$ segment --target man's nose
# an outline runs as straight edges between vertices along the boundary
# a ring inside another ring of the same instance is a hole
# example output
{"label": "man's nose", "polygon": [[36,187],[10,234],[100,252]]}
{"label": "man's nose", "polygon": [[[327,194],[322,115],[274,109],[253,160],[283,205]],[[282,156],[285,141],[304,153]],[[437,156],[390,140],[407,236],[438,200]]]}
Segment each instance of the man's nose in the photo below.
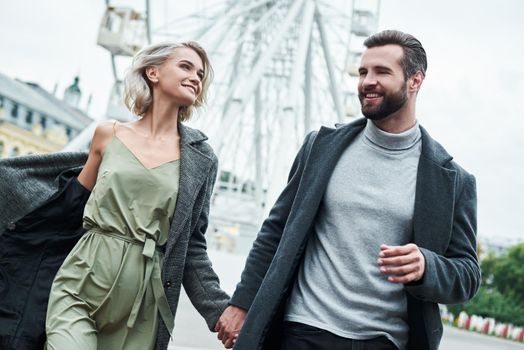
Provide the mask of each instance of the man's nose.
{"label": "man's nose", "polygon": [[366,74],[362,79],[362,86],[366,87],[367,86],[373,86],[377,84],[377,80],[375,75],[373,74]]}

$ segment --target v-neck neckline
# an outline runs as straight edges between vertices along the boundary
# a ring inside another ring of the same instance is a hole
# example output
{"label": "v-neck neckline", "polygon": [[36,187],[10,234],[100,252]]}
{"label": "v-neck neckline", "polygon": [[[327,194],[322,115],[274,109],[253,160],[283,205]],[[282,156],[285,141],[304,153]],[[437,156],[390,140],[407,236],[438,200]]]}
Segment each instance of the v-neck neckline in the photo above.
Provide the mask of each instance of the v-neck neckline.
{"label": "v-neck neckline", "polygon": [[148,168],[144,164],[131,150],[117,135],[113,135],[113,142],[115,138],[121,145],[122,145],[127,152],[131,154],[134,159],[141,165],[141,167],[149,171],[154,170],[168,164],[173,163],[180,161],[180,158],[167,161],[156,166]]}

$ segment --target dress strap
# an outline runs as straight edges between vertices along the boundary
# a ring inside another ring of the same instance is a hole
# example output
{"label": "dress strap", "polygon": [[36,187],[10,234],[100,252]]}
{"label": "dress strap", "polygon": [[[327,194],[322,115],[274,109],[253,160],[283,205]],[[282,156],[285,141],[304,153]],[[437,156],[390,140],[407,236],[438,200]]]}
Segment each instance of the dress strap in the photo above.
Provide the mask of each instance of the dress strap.
{"label": "dress strap", "polygon": [[116,126],[117,122],[116,119],[113,125],[113,138],[116,134]]}

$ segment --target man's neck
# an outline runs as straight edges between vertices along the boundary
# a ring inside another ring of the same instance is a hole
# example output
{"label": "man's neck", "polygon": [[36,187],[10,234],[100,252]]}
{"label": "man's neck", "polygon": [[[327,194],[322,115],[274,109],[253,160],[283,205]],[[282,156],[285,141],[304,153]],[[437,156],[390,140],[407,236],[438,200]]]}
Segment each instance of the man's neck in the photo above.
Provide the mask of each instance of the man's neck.
{"label": "man's neck", "polygon": [[396,134],[401,133],[408,130],[413,127],[416,123],[416,118],[414,110],[400,110],[380,120],[374,120],[373,123],[380,129],[386,132]]}

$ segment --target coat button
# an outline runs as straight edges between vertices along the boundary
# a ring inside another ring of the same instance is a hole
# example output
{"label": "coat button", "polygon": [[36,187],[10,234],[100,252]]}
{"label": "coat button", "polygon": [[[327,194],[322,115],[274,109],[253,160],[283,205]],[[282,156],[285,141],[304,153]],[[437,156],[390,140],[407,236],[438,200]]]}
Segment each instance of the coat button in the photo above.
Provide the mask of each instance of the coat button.
{"label": "coat button", "polygon": [[16,228],[16,224],[14,222],[10,222],[7,226],[7,230],[12,231],[14,231]]}
{"label": "coat button", "polygon": [[165,283],[165,287],[169,289],[170,288],[172,284],[171,285],[171,281],[166,281]]}

